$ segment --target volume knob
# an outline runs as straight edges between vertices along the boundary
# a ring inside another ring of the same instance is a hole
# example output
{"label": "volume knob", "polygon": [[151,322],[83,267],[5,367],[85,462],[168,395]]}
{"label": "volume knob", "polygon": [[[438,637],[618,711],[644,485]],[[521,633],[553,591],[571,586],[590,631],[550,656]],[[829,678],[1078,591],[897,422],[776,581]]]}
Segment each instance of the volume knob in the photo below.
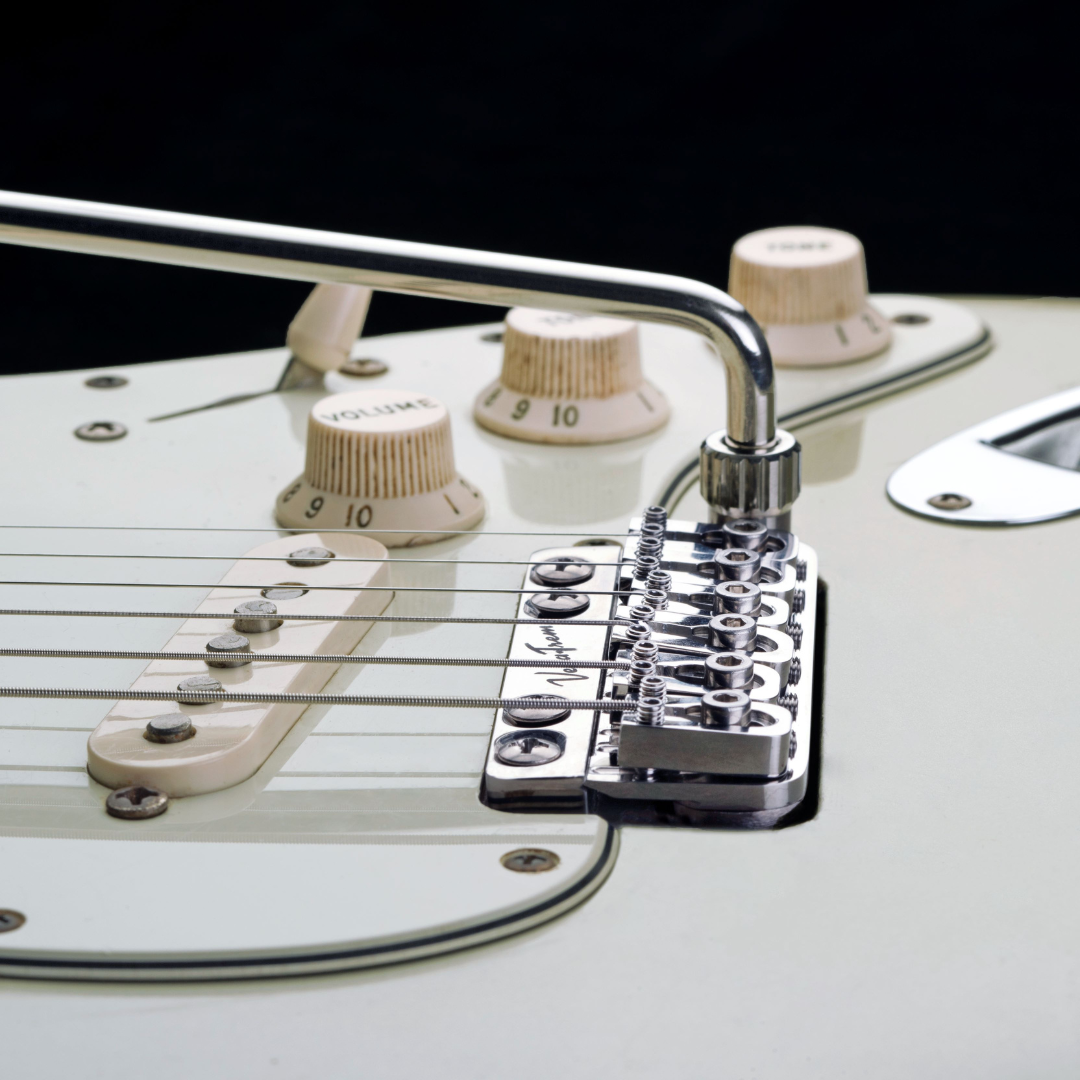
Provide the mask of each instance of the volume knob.
{"label": "volume knob", "polygon": [[532,442],[572,444],[602,443],[631,438],[657,429],[667,421],[670,410],[664,395],[642,376],[637,323],[624,320],[515,307],[506,316],[503,363],[500,377],[480,392],[473,413],[479,424],[500,434]]}
{"label": "volume knob", "polygon": [[728,291],[761,324],[775,362],[782,366],[825,366],[863,359],[883,350],[892,342],[889,321],[868,303],[864,249],[857,237],[842,231],[816,227],[785,227],[766,229],[746,235],[736,242],[732,251]]}
{"label": "volume knob", "polygon": [[276,514],[279,524],[291,528],[338,528],[362,530],[388,546],[409,546],[443,539],[436,530],[455,531],[472,527],[484,517],[485,503],[481,493],[456,473],[449,415],[445,405],[427,395],[402,390],[374,389],[335,394],[316,403],[309,416],[305,470],[277,499]]}

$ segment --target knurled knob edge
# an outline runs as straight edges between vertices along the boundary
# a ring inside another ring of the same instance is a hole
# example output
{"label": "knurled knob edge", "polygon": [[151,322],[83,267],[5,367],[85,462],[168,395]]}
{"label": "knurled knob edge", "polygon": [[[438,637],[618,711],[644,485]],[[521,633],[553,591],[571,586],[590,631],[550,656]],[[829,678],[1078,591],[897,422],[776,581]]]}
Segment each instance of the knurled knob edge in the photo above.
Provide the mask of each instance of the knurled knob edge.
{"label": "knurled knob edge", "polygon": [[777,429],[775,444],[769,450],[741,450],[729,444],[724,430],[713,433],[703,442],[700,453],[700,486],[703,497],[721,518],[740,516],[760,518],[778,518],[788,513],[801,490],[801,446],[791,433]]}

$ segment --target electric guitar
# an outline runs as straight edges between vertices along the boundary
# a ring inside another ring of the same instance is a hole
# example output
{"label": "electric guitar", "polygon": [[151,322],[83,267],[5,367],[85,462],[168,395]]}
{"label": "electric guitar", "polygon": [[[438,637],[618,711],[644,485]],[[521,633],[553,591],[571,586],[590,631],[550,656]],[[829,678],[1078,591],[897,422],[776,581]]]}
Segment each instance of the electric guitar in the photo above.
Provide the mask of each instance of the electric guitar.
{"label": "electric guitar", "polygon": [[[1077,1055],[1073,985],[1079,889],[1069,856],[1076,796],[1056,774],[1077,741],[1067,668],[1073,651],[1067,623],[1031,610],[1069,611],[1080,481],[1074,302],[868,295],[861,245],[833,229],[764,229],[735,245],[729,291],[670,276],[3,192],[0,241],[313,282],[281,349],[3,380],[6,466],[0,527],[0,951],[16,1064],[185,1075],[494,1075],[1071,1075]],[[504,324],[362,338],[364,315],[379,289],[507,306]],[[39,1024],[62,1015],[68,1039],[53,1042]]]}

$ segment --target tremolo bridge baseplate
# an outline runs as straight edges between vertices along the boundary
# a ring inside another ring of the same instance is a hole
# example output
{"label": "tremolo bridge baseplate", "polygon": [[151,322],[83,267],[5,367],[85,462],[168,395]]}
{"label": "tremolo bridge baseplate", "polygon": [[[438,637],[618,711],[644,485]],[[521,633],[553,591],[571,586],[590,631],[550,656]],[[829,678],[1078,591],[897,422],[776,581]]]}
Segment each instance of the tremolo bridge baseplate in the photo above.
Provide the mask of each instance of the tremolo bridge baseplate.
{"label": "tremolo bridge baseplate", "polygon": [[[792,813],[806,795],[815,756],[815,664],[819,617],[817,554],[790,533],[757,529],[756,548],[729,546],[739,532],[712,524],[665,520],[658,557],[653,524],[651,547],[635,518],[624,547],[610,541],[535,551],[524,585],[538,592],[521,596],[518,616],[542,620],[516,626],[508,655],[514,660],[565,660],[565,667],[507,668],[502,690],[503,699],[536,698],[536,709],[505,708],[496,713],[484,779],[484,800],[491,806],[510,811],[585,810],[619,821],[691,821],[770,826]],[[612,704],[594,711],[560,708],[560,699],[594,699]],[[578,667],[582,661],[608,661],[608,667]]]}

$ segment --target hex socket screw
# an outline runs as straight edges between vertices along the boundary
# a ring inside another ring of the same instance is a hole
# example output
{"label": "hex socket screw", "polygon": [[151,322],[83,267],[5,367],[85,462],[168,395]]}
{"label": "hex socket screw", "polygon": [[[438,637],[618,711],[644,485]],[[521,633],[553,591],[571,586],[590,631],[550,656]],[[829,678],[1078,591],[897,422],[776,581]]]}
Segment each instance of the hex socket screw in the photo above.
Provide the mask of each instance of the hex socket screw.
{"label": "hex socket screw", "polygon": [[716,615],[727,612],[756,615],[761,607],[761,591],[759,586],[751,581],[724,581],[714,587],[714,607]]}
{"label": "hex socket screw", "polygon": [[673,580],[670,572],[658,569],[651,572],[646,580],[648,587],[666,592],[670,592]]}
{"label": "hex socket screw", "polygon": [[660,506],[654,505],[648,507],[643,511],[642,518],[643,523],[657,523],[666,526],[668,516],[666,508]]}
{"label": "hex socket screw", "polygon": [[709,619],[708,630],[710,647],[724,651],[738,651],[753,652],[756,644],[757,622],[753,617],[745,614],[727,613]]}
{"label": "hex socket screw", "polygon": [[750,656],[743,652],[732,652],[713,653],[706,658],[704,666],[704,685],[707,690],[726,689],[748,689],[752,686],[754,675],[754,665]]}
{"label": "hex socket screw", "polygon": [[749,716],[751,709],[751,702],[748,694],[740,690],[723,689],[709,692],[702,697],[702,722],[707,726],[729,727],[740,725]]}
{"label": "hex socket screw", "polygon": [[629,608],[629,616],[636,622],[650,622],[655,616],[656,612],[652,605],[643,602],[639,602]]}
{"label": "hex socket screw", "polygon": [[651,629],[646,623],[637,621],[628,625],[625,632],[626,637],[628,641],[636,642],[648,639],[651,635]]}
{"label": "hex socket screw", "polygon": [[760,580],[761,556],[756,552],[735,548],[728,548],[715,552],[713,560],[717,575],[723,581],[751,581],[756,582]]}
{"label": "hex socket screw", "polygon": [[769,530],[765,524],[757,519],[743,518],[727,522],[722,526],[721,531],[729,547],[760,551],[767,539]]}

